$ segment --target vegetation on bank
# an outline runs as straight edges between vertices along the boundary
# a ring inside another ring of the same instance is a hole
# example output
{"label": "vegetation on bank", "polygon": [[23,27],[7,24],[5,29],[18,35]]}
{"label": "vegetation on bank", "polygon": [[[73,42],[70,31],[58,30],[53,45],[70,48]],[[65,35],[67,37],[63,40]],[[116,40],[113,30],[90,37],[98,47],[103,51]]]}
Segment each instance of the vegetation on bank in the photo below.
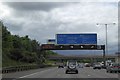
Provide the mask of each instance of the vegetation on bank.
{"label": "vegetation on bank", "polygon": [[14,66],[18,65],[33,64],[41,64],[46,63],[45,60],[46,60],[46,56],[49,55],[56,55],[58,54],[51,51],[41,52],[40,49],[40,43],[36,40],[34,40],[30,39],[28,35],[24,36],[25,37],[21,37],[18,35],[13,35],[9,32],[11,31],[8,31],[6,26],[3,26],[5,25],[1,22],[0,22],[2,29],[2,65],[3,67]]}

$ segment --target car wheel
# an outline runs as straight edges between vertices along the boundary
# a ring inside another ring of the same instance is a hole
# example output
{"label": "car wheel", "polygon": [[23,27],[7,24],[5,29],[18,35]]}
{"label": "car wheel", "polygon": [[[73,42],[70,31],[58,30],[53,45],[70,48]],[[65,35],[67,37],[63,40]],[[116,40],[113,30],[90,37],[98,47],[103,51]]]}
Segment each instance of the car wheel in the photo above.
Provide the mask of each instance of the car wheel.
{"label": "car wheel", "polygon": [[117,73],[117,71],[114,72]]}
{"label": "car wheel", "polygon": [[68,74],[68,71],[64,72],[67,74]]}
{"label": "car wheel", "polygon": [[111,74],[113,71],[110,71]]}
{"label": "car wheel", "polygon": [[109,71],[105,71],[108,73],[109,73]]}
{"label": "car wheel", "polygon": [[76,74],[78,74],[78,70],[76,70]]}

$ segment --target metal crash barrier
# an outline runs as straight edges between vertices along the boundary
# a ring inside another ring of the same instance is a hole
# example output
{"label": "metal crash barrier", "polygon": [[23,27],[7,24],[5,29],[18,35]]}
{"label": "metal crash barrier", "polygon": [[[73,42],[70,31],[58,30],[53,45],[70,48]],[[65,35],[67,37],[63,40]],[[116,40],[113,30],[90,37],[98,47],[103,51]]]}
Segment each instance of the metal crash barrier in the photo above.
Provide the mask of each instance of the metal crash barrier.
{"label": "metal crash barrier", "polygon": [[6,67],[2,68],[2,72],[3,74],[6,73],[16,72],[28,70],[33,69],[43,68],[47,67],[51,67],[51,65],[26,65],[28,66],[24,65],[26,66],[20,66],[10,67]]}

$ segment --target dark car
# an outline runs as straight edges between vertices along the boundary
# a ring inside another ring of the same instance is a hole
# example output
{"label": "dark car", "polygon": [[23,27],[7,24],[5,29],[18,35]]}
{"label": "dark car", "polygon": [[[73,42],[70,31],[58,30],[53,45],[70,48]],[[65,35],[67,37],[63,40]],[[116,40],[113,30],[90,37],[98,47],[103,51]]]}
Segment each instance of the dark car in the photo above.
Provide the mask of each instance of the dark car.
{"label": "dark car", "polygon": [[64,68],[64,63],[57,63],[59,69],[60,68]]}
{"label": "dark car", "polygon": [[106,72],[111,72],[109,73],[115,72],[119,72],[120,74],[120,63],[113,63],[112,65],[108,66],[107,67]]}
{"label": "dark car", "polygon": [[64,65],[58,65],[58,68],[64,68]]}
{"label": "dark car", "polygon": [[67,67],[65,72],[66,74],[69,73],[73,73],[73,72],[77,74],[78,74],[77,63],[77,61],[67,61]]}

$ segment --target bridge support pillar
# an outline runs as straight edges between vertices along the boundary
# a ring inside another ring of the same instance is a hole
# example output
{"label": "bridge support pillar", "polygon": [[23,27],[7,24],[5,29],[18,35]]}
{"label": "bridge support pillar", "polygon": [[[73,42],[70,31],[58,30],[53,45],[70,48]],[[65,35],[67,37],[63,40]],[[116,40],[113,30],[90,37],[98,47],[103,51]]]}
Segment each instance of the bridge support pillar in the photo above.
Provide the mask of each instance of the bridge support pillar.
{"label": "bridge support pillar", "polygon": [[103,58],[104,66],[106,66],[106,60],[105,49],[103,49]]}
{"label": "bridge support pillar", "polygon": [[91,64],[92,66],[94,62],[94,58],[91,58]]}

